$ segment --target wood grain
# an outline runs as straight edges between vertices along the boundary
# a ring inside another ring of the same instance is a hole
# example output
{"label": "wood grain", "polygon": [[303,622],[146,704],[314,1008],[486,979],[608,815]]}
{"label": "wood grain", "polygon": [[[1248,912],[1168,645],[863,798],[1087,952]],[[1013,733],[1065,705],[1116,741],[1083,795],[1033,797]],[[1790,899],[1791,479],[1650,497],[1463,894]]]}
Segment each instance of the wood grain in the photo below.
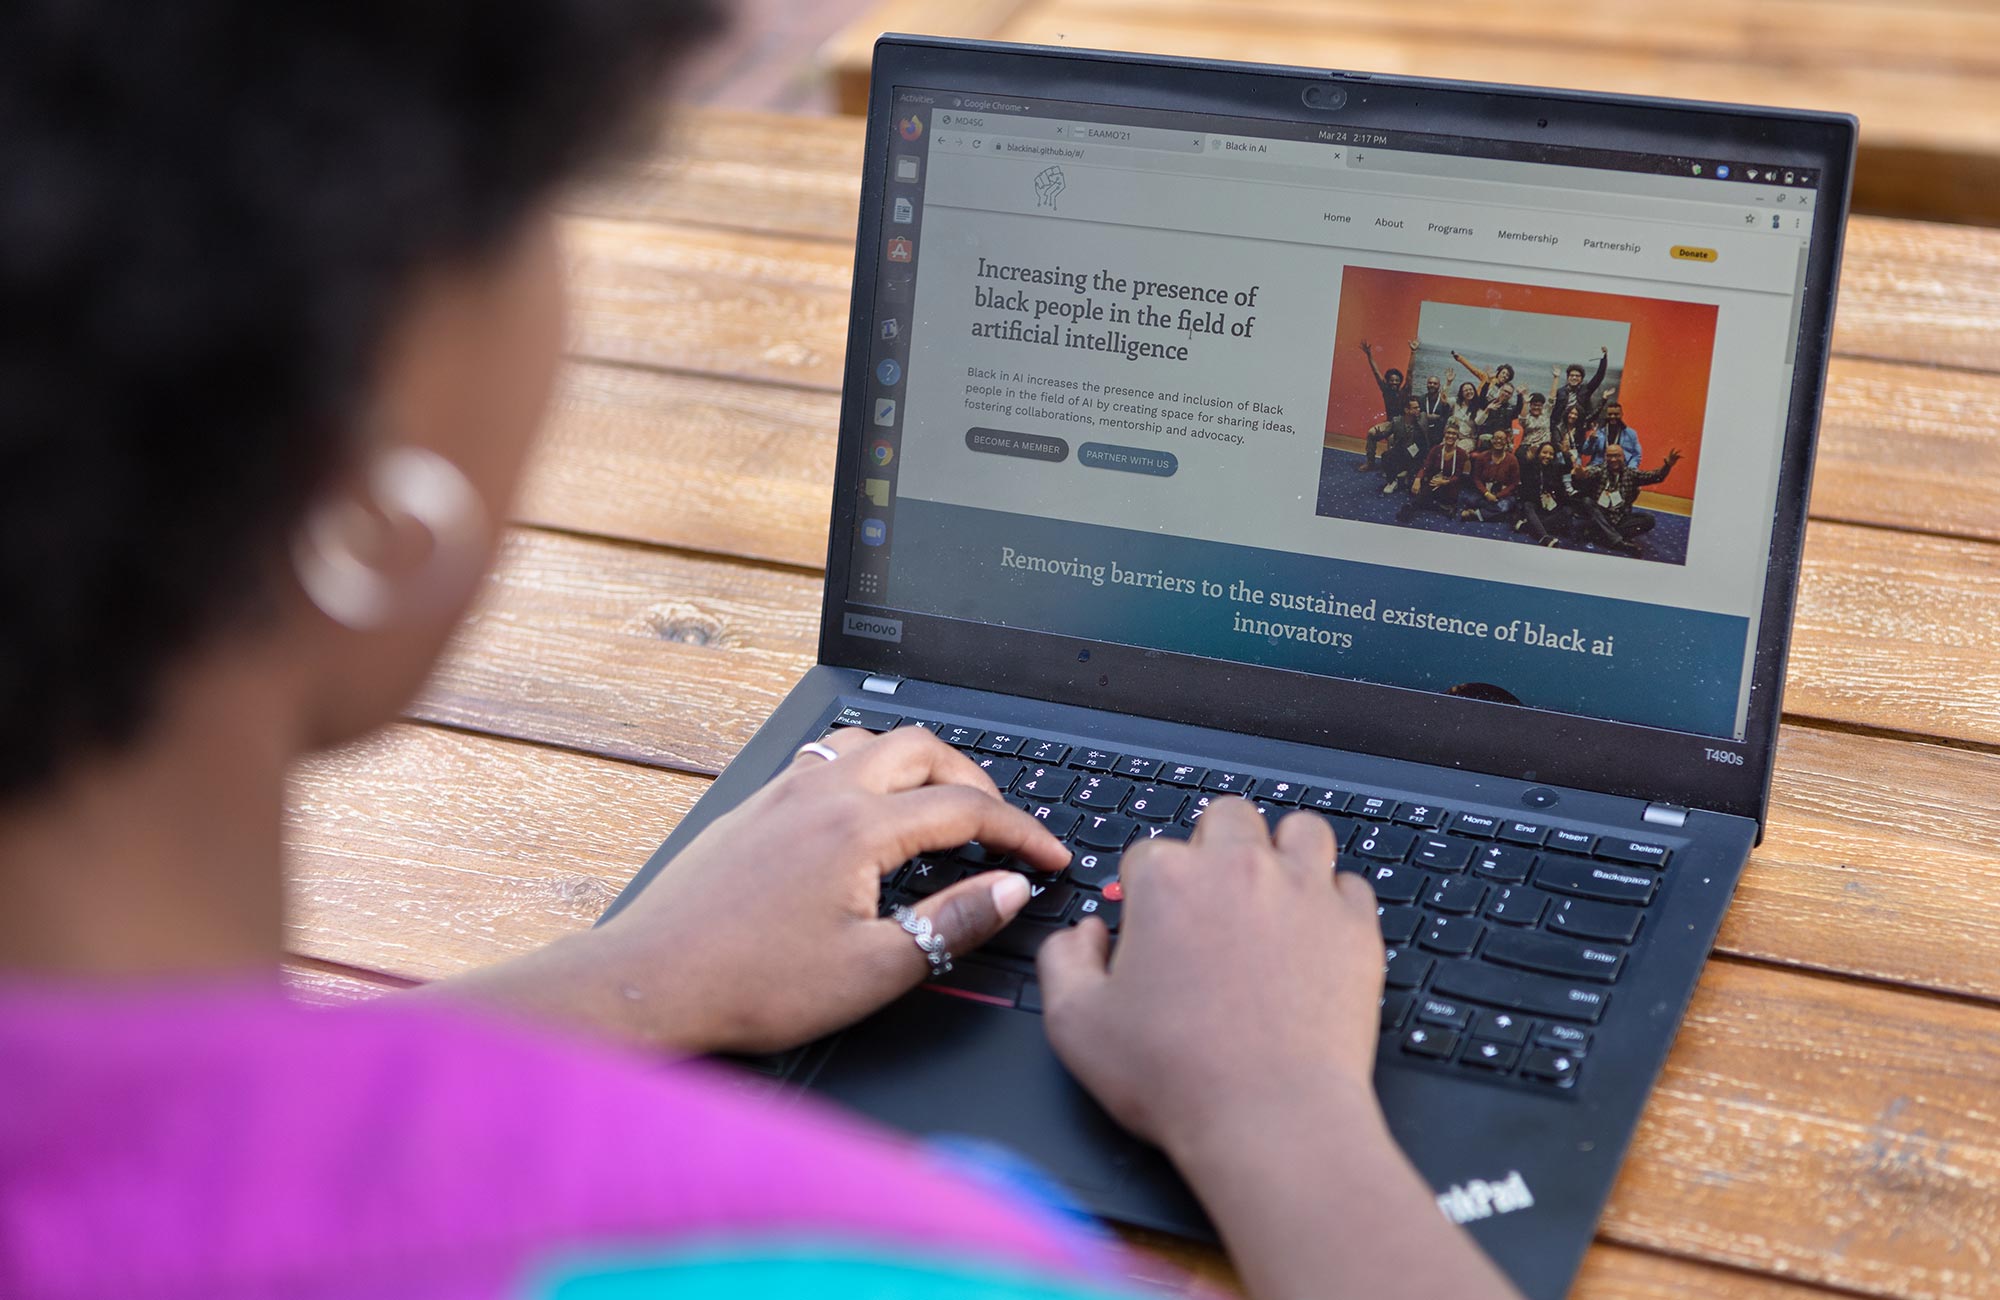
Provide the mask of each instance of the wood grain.
{"label": "wood grain", "polygon": [[[658,150],[570,198],[576,293],[584,325],[576,343],[582,355],[681,368],[701,365],[719,343],[735,339],[756,365],[722,372],[837,389],[862,157],[860,124],[742,113],[704,112],[680,121]],[[1857,217],[1849,225],[1834,346],[1842,355],[2000,372],[2000,231]],[[778,280],[754,284],[753,303],[738,302],[745,278],[775,263],[799,263]],[[782,343],[799,332],[799,321],[817,322],[827,331],[802,352]],[[745,310],[761,303],[772,308],[776,318],[761,321]],[[768,169],[749,162],[769,152],[778,160]],[[645,302],[661,313],[686,313],[648,319]],[[814,240],[829,246],[809,253],[800,246]],[[677,250],[675,230],[689,242]]]}
{"label": "wood grain", "polygon": [[[2000,1138],[1994,1081],[2000,1078],[2000,1014],[1970,1004],[1726,962],[1712,964],[1607,1213],[1604,1234],[1623,1243],[1749,1267],[1780,1267],[1796,1276],[1859,1290],[1911,1295],[1993,1295],[1991,1273],[1981,1273],[1981,1243],[1992,1242],[2000,1190]],[[377,962],[401,978],[440,978],[584,928],[701,790],[701,780],[433,728],[402,725],[361,747],[311,763],[297,777],[292,818],[295,948],[309,958],[336,963]],[[1885,1216],[1883,1206],[1919,1206],[1922,1215]]]}
{"label": "wood grain", "polygon": [[[1960,48],[1994,24],[1991,12],[1938,5],[1904,7],[1783,3],[1728,7],[1723,0],[1697,0],[1735,19],[1706,24],[1669,4],[1510,3],[1380,7],[1356,0],[1330,5],[1231,5],[1225,17],[1209,6],[1081,0],[1040,0],[985,28],[998,39],[1090,49],[1127,50],[1412,75],[1778,105],[1858,114],[1863,124],[1855,193],[1863,209],[1991,222],[2000,212],[2000,199],[1950,182],[1968,172],[1988,182],[2000,173],[1991,133],[2000,108],[1988,91],[1991,51]],[[880,13],[867,16],[823,49],[843,112],[865,109],[871,41],[883,29]],[[933,3],[926,13],[898,13],[899,30],[927,31],[944,22],[964,28],[954,6]],[[1781,40],[1773,40],[1763,22],[1782,26],[1792,14],[1811,14]],[[1907,165],[1913,158],[1940,162],[1942,169],[1931,173]]]}

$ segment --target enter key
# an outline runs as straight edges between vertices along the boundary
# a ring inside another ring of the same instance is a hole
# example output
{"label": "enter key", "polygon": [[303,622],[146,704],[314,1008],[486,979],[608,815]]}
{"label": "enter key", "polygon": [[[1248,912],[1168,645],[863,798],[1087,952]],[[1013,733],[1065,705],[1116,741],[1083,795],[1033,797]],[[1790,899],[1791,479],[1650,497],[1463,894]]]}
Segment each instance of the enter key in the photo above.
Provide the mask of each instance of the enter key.
{"label": "enter key", "polygon": [[1579,943],[1543,934],[1497,930],[1489,936],[1481,954],[1487,961],[1527,970],[1606,983],[1615,982],[1622,970],[1626,954],[1609,946]]}

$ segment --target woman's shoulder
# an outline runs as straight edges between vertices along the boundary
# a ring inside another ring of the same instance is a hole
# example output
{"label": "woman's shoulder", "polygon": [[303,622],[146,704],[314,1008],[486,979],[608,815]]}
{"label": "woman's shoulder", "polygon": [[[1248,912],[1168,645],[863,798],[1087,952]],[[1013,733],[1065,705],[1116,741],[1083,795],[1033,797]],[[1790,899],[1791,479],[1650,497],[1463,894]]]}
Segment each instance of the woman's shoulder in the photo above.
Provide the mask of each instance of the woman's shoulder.
{"label": "woman's shoulder", "polygon": [[126,995],[0,994],[0,1057],[21,1071],[1,1122],[0,1236],[24,1244],[21,1257],[0,1262],[0,1292],[106,1295],[137,1278],[188,1276],[187,1294],[306,1295],[292,1284],[321,1275],[402,1277],[441,1267],[465,1287],[437,1285],[432,1294],[496,1295],[542,1251],[615,1241],[754,1235],[773,1225],[891,1243],[933,1241],[1056,1269],[1082,1265],[1093,1249],[1046,1214],[981,1192],[917,1149],[808,1103],[776,1108],[705,1063],[670,1063],[480,1015],[448,1002],[387,999],[337,1010],[300,1007],[271,985]]}

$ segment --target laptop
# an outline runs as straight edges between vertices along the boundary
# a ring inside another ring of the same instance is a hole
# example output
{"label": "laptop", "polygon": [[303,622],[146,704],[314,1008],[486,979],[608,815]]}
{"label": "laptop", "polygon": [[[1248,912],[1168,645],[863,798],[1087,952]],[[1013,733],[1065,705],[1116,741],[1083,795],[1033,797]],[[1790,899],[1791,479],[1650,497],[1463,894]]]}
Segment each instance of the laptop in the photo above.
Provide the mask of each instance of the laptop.
{"label": "laptop", "polygon": [[[1088,915],[1118,926],[1120,854],[1139,839],[1186,836],[1216,798],[1320,812],[1377,892],[1388,959],[1376,1083],[1392,1129],[1439,1198],[1529,1297],[1566,1293],[1765,815],[1857,127],[1847,116],[1087,51],[888,35],[876,47],[818,661],[639,874],[627,899],[691,838],[832,728],[922,726],[968,754],[1077,854],[994,943],[867,1021],[811,1047],[746,1064],[771,1088],[811,1090],[914,1134],[972,1134],[1015,1148],[1107,1219],[1204,1238],[1213,1230],[1166,1160],[1116,1127],[1064,1072],[1044,1040],[1032,957],[1041,940]],[[884,911],[993,864],[975,844],[910,862],[884,882]]]}

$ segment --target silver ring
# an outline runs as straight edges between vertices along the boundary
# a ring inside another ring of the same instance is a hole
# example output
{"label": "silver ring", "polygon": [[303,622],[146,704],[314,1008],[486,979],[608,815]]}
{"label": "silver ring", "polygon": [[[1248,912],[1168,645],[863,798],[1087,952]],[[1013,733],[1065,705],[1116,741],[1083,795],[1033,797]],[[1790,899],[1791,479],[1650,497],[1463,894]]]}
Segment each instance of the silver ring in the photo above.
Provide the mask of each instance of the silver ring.
{"label": "silver ring", "polygon": [[810,754],[818,756],[830,762],[836,760],[840,755],[830,747],[820,742],[815,741],[800,746],[794,756]]}
{"label": "silver ring", "polygon": [[943,936],[935,931],[930,919],[920,915],[906,905],[898,905],[891,911],[891,917],[903,930],[911,935],[918,948],[923,952],[930,965],[929,978],[936,978],[953,970],[953,957],[947,948]]}

